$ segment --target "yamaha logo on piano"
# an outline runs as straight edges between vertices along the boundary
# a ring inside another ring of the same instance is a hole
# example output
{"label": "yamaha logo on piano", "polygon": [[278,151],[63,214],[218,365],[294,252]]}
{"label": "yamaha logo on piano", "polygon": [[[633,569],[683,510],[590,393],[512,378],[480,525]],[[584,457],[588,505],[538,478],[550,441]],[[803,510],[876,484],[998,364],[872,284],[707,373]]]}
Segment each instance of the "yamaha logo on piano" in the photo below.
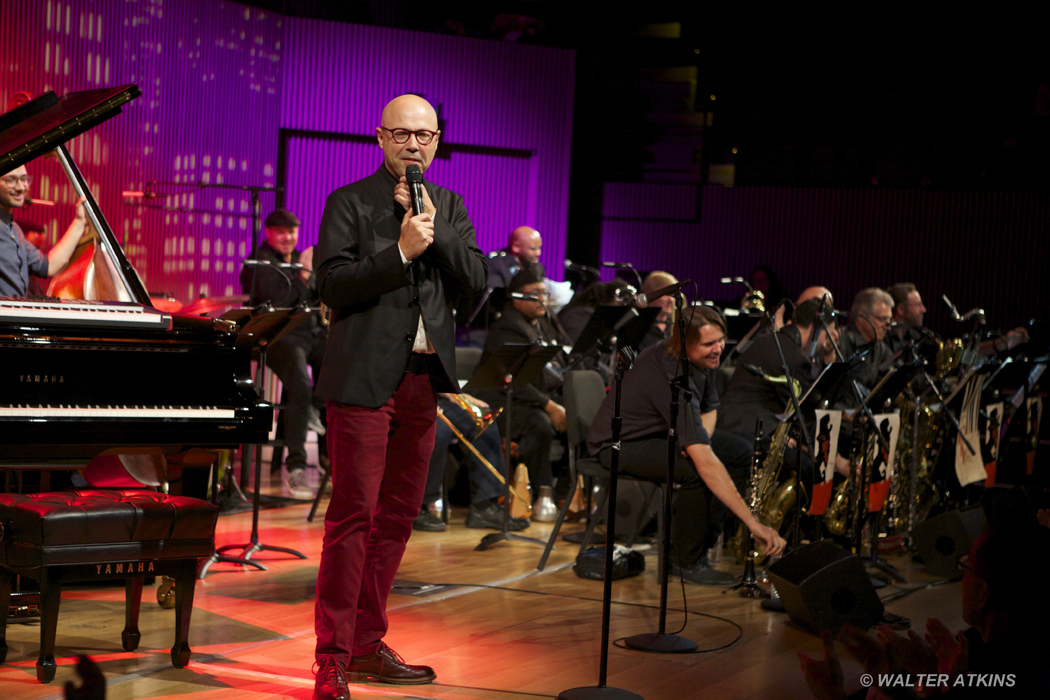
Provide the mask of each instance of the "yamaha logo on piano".
{"label": "yamaha logo on piano", "polygon": [[64,383],[64,375],[46,375],[32,374],[30,375],[19,375],[21,383],[52,383],[50,384]]}
{"label": "yamaha logo on piano", "polygon": [[133,562],[110,564],[96,564],[98,575],[127,573],[128,574],[154,572],[154,562]]}

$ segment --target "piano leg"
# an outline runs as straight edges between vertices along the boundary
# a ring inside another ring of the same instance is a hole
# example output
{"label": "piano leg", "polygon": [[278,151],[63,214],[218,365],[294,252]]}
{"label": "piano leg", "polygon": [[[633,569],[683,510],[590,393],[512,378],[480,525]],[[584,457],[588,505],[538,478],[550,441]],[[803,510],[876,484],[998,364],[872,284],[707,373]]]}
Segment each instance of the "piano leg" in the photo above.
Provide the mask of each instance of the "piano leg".
{"label": "piano leg", "polygon": [[171,658],[173,666],[177,668],[183,668],[188,664],[191,654],[188,639],[195,587],[195,567],[192,560],[183,564],[179,573],[175,575],[176,603],[176,633],[175,642],[171,650]]}
{"label": "piano leg", "polygon": [[141,636],[138,625],[143,583],[143,577],[129,577],[126,581],[126,622],[125,627],[121,634],[122,646],[125,651],[135,651],[139,646]]}
{"label": "piano leg", "polygon": [[0,571],[0,664],[3,664],[6,660],[8,649],[6,641],[6,630],[11,600],[11,595],[13,584],[14,574],[6,570]]}
{"label": "piano leg", "polygon": [[50,571],[48,567],[42,567],[39,581],[41,590],[41,613],[40,630],[41,640],[39,656],[36,665],[36,677],[42,683],[48,683],[55,678],[57,667],[54,656],[62,583],[61,577]]}

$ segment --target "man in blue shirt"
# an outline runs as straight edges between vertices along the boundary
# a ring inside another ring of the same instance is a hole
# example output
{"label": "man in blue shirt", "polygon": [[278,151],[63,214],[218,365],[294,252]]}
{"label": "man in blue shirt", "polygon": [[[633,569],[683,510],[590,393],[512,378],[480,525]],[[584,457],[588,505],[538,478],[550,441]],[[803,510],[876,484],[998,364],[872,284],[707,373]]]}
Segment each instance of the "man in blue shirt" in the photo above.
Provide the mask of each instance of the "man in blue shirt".
{"label": "man in blue shirt", "polygon": [[75,218],[61,239],[46,256],[26,240],[21,228],[13,221],[13,210],[25,206],[31,179],[23,165],[0,178],[0,296],[25,296],[28,289],[30,274],[40,277],[51,277],[64,268],[84,231],[86,223],[86,215],[82,199],[77,202]]}

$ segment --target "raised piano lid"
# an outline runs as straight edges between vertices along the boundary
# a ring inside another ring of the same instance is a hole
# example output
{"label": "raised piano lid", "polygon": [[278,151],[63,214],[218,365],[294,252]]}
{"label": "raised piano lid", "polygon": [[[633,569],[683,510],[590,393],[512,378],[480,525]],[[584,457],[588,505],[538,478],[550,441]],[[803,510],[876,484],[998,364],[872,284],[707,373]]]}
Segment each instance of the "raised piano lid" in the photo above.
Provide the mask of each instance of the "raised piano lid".
{"label": "raised piano lid", "polygon": [[72,93],[60,98],[49,92],[5,114],[0,116],[0,173],[6,173],[54,149],[77,195],[85,198],[86,214],[99,235],[102,245],[127,295],[123,298],[150,307],[151,301],[143,283],[123,252],[86,182],[65,146],[65,142],[120,113],[122,105],[142,95],[136,85],[124,86]]}
{"label": "raised piano lid", "polygon": [[71,93],[59,98],[50,91],[0,116],[0,173],[6,173],[24,165],[122,112],[121,106],[142,95],[136,84]]}

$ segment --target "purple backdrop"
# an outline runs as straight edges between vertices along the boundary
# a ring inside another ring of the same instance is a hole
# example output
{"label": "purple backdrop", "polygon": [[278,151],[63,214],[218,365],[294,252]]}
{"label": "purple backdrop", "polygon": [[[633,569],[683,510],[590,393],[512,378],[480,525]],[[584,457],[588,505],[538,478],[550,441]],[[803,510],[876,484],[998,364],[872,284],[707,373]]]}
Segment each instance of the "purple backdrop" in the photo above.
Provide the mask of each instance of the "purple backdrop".
{"label": "purple backdrop", "polygon": [[[250,197],[242,191],[157,185],[154,190],[172,196],[150,200],[153,206],[197,210],[194,214],[138,206],[122,200],[122,190],[142,190],[147,180],[272,187],[277,184],[278,133],[281,128],[324,130],[356,135],[372,135],[384,103],[400,92],[422,92],[440,107],[446,130],[442,140],[458,145],[527,151],[531,157],[517,158],[455,152],[451,160],[436,161],[428,177],[463,194],[485,250],[501,247],[513,226],[528,223],[542,229],[550,261],[564,257],[571,130],[574,57],[568,51],[294,19],[229,2],[210,0],[129,3],[122,0],[42,0],[0,3],[0,111],[14,92],[65,92],[137,82],[144,95],[124,108],[126,113],[74,140],[69,146],[126,251],[151,291],[172,291],[178,299],[240,293],[239,270],[250,244]],[[378,147],[314,148],[303,140],[289,148],[288,205],[303,214],[305,242],[314,242],[321,208],[328,191],[373,171],[381,161]],[[45,223],[53,241],[72,216],[72,196],[55,162],[42,159],[29,165],[36,178],[31,194],[59,202],[53,209],[34,207],[18,212],[17,218]],[[262,195],[263,215],[274,208],[274,195]]]}
{"label": "purple backdrop", "polygon": [[[427,98],[439,112],[445,145],[530,152],[531,158],[465,153],[456,149],[449,160],[435,159],[426,177],[461,194],[477,230],[479,245],[487,252],[505,246],[509,232],[519,225],[532,225],[544,234],[543,264],[562,280],[567,214],[573,92],[574,54],[568,51],[311,20],[289,19],[285,57],[284,95],[281,104],[281,128],[353,135],[373,139],[383,105],[398,94],[411,91]],[[324,198],[330,190],[373,172],[381,162],[381,152],[373,140],[368,144],[333,144],[329,141],[300,139],[289,154],[289,206],[300,207],[309,219],[308,241],[315,235]],[[310,191],[320,173],[328,168],[323,187]]]}

